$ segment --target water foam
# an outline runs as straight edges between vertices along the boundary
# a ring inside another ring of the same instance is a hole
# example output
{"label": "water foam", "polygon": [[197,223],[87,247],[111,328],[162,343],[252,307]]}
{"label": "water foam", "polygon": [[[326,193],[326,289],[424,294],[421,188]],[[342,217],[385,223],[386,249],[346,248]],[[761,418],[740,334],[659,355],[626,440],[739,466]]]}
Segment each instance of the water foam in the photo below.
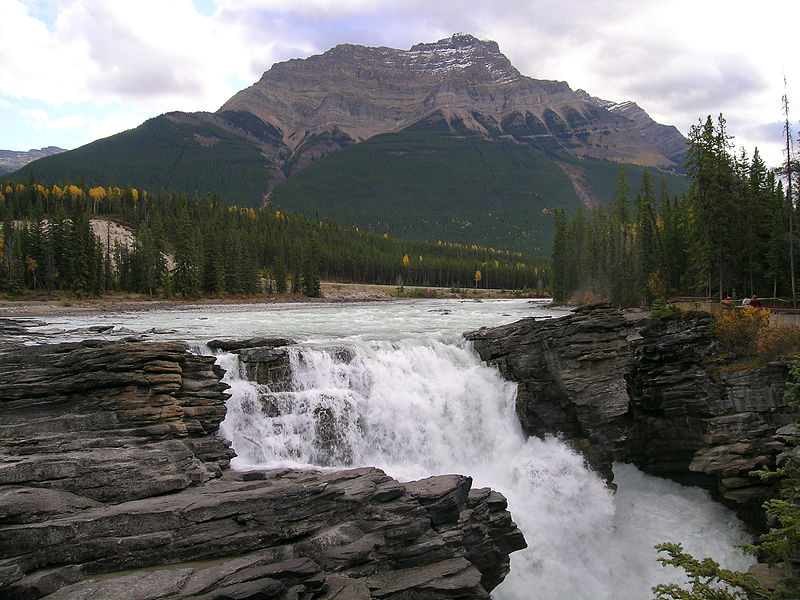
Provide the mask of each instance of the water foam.
{"label": "water foam", "polygon": [[464,473],[473,477],[475,487],[490,486],[506,495],[513,517],[525,534],[529,549],[512,555],[512,572],[492,596],[499,599],[649,599],[651,585],[678,577],[658,565],[652,545],[662,541],[681,541],[691,551],[703,556],[712,555],[730,568],[744,569],[751,561],[733,547],[746,539],[740,523],[725,509],[713,503],[706,493],[646,476],[626,464],[615,466],[620,490],[616,497],[568,446],[556,438],[525,439],[515,414],[515,387],[480,361],[465,341],[431,336],[392,341],[352,341],[346,345],[306,344],[289,349],[293,378],[291,392],[276,392],[242,379],[234,356],[220,357],[233,390],[221,431],[237,452],[233,468],[377,466],[403,481],[444,473]]}

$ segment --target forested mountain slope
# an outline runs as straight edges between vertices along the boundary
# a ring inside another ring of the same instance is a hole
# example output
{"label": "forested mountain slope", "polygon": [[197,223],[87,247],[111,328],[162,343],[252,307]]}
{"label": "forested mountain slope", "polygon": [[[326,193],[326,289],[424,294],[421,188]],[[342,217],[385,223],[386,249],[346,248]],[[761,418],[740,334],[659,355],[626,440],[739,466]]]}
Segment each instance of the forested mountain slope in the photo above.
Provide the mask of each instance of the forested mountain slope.
{"label": "forested mountain slope", "polygon": [[[397,232],[421,239],[467,242],[535,251],[549,248],[552,233],[546,213],[558,206],[569,208],[609,201],[619,163],[680,173],[685,141],[675,128],[656,124],[634,103],[615,104],[572,89],[565,82],[538,80],[522,75],[499,50],[498,44],[458,33],[446,39],[401,50],[342,44],[320,55],[274,64],[256,84],[236,94],[215,113],[170,113],[151,119],[137,128],[31,164],[38,179],[53,181],[82,177],[90,185],[118,185],[192,193],[219,192],[226,201],[242,206],[275,205],[308,215],[325,214],[366,229]],[[316,178],[335,172],[339,186]],[[321,168],[314,164],[329,158],[335,162]]]}

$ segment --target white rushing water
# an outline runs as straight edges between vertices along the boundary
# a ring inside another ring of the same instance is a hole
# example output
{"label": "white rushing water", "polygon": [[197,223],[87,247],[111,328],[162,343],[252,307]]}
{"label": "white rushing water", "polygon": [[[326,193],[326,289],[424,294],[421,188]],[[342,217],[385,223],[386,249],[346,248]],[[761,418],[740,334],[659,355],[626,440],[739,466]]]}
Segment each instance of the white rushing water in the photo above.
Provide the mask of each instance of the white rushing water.
{"label": "white rushing water", "polygon": [[[515,386],[503,380],[497,371],[482,363],[460,333],[481,326],[510,322],[524,316],[548,317],[557,314],[524,301],[460,302],[452,300],[366,305],[319,305],[255,311],[145,313],[134,318],[116,314],[114,324],[139,331],[172,329],[171,335],[199,342],[215,337],[292,336],[300,342],[290,349],[293,381],[292,392],[275,392],[241,378],[236,356],[224,353],[219,358],[232,392],[221,434],[232,441],[236,453],[233,468],[377,466],[403,481],[447,472],[472,475],[475,487],[490,486],[506,495],[513,517],[524,533],[530,548],[512,555],[512,572],[492,596],[499,599],[581,600],[586,599],[641,600],[652,597],[650,586],[679,576],[656,563],[654,544],[674,540],[698,556],[711,556],[729,568],[744,569],[752,562],[733,546],[746,540],[741,524],[729,511],[711,501],[705,492],[644,475],[630,465],[615,465],[618,494],[612,494],[596,476],[585,468],[582,458],[557,439],[524,439],[514,411]],[[62,319],[56,326],[66,330],[96,325],[96,319]]]}

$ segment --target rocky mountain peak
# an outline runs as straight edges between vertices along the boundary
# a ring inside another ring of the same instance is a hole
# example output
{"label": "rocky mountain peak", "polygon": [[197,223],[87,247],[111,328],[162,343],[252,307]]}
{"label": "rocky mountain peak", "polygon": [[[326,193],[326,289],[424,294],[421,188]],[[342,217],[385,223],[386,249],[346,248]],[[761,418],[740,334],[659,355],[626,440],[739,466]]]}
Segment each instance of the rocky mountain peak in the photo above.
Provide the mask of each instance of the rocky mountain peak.
{"label": "rocky mountain peak", "polygon": [[31,162],[37,159],[66,151],[61,148],[53,146],[48,146],[40,149],[32,149],[24,151],[0,150],[0,174],[11,172],[22,167]]}
{"label": "rocky mountain peak", "polygon": [[442,39],[434,43],[422,43],[414,45],[406,54],[410,60],[410,68],[416,72],[439,76],[451,72],[463,71],[472,74],[483,72],[498,83],[515,81],[520,78],[520,74],[512,65],[508,58],[500,52],[498,44],[492,41],[483,41],[469,34],[457,33],[450,37]]}
{"label": "rocky mountain peak", "polygon": [[256,84],[238,93],[222,106],[218,114],[251,114],[267,125],[272,133],[263,153],[276,156],[275,141],[282,145],[274,166],[288,176],[326,154],[382,133],[392,133],[431,119],[453,133],[467,131],[488,138],[507,135],[524,144],[540,144],[546,136],[557,146],[580,155],[666,168],[680,164],[685,143],[679,132],[656,124],[634,104],[619,105],[594,98],[582,91],[574,92],[566,82],[539,80],[522,75],[502,52],[496,42],[481,40],[467,33],[457,33],[434,42],[414,44],[409,50],[341,44],[321,54],[274,64]]}

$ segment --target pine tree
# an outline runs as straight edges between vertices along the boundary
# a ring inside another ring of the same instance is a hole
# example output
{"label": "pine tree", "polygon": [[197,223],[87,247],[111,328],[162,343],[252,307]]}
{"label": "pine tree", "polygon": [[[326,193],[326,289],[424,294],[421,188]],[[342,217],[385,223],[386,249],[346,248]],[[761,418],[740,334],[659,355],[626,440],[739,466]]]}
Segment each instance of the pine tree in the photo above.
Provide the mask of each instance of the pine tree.
{"label": "pine tree", "polygon": [[201,276],[198,253],[195,242],[193,228],[188,218],[185,214],[181,220],[179,226],[175,248],[175,265],[172,275],[175,293],[189,299],[198,297],[200,293]]}
{"label": "pine tree", "polygon": [[618,306],[626,306],[634,304],[633,295],[634,282],[631,252],[631,226],[629,212],[629,186],[624,169],[620,167],[611,208],[611,217],[609,221],[608,241],[609,247],[606,268],[609,275],[610,287],[609,294],[611,302]]}
{"label": "pine tree", "polygon": [[320,278],[319,273],[320,251],[318,241],[313,239],[308,243],[304,255],[302,277],[302,290],[303,294],[309,297],[321,297]]}
{"label": "pine tree", "polygon": [[210,219],[206,225],[203,237],[203,280],[202,289],[205,294],[217,294],[223,289],[224,281],[224,274],[222,256],[222,241],[218,233],[216,224]]}
{"label": "pine tree", "polygon": [[636,199],[636,248],[635,253],[636,275],[636,295],[649,304],[653,299],[648,283],[655,274],[660,278],[662,257],[661,243],[656,225],[656,217],[654,191],[651,178],[648,170],[644,170],[639,192]]}
{"label": "pine tree", "polygon": [[552,254],[552,276],[551,287],[553,298],[557,301],[562,302],[566,300],[569,292],[566,287],[567,235],[567,228],[566,217],[563,209],[557,208],[553,212],[554,226],[554,238]]}
{"label": "pine tree", "polygon": [[288,287],[287,276],[285,264],[282,253],[281,251],[276,257],[273,268],[273,274],[275,281],[276,290],[278,294],[286,294]]}

